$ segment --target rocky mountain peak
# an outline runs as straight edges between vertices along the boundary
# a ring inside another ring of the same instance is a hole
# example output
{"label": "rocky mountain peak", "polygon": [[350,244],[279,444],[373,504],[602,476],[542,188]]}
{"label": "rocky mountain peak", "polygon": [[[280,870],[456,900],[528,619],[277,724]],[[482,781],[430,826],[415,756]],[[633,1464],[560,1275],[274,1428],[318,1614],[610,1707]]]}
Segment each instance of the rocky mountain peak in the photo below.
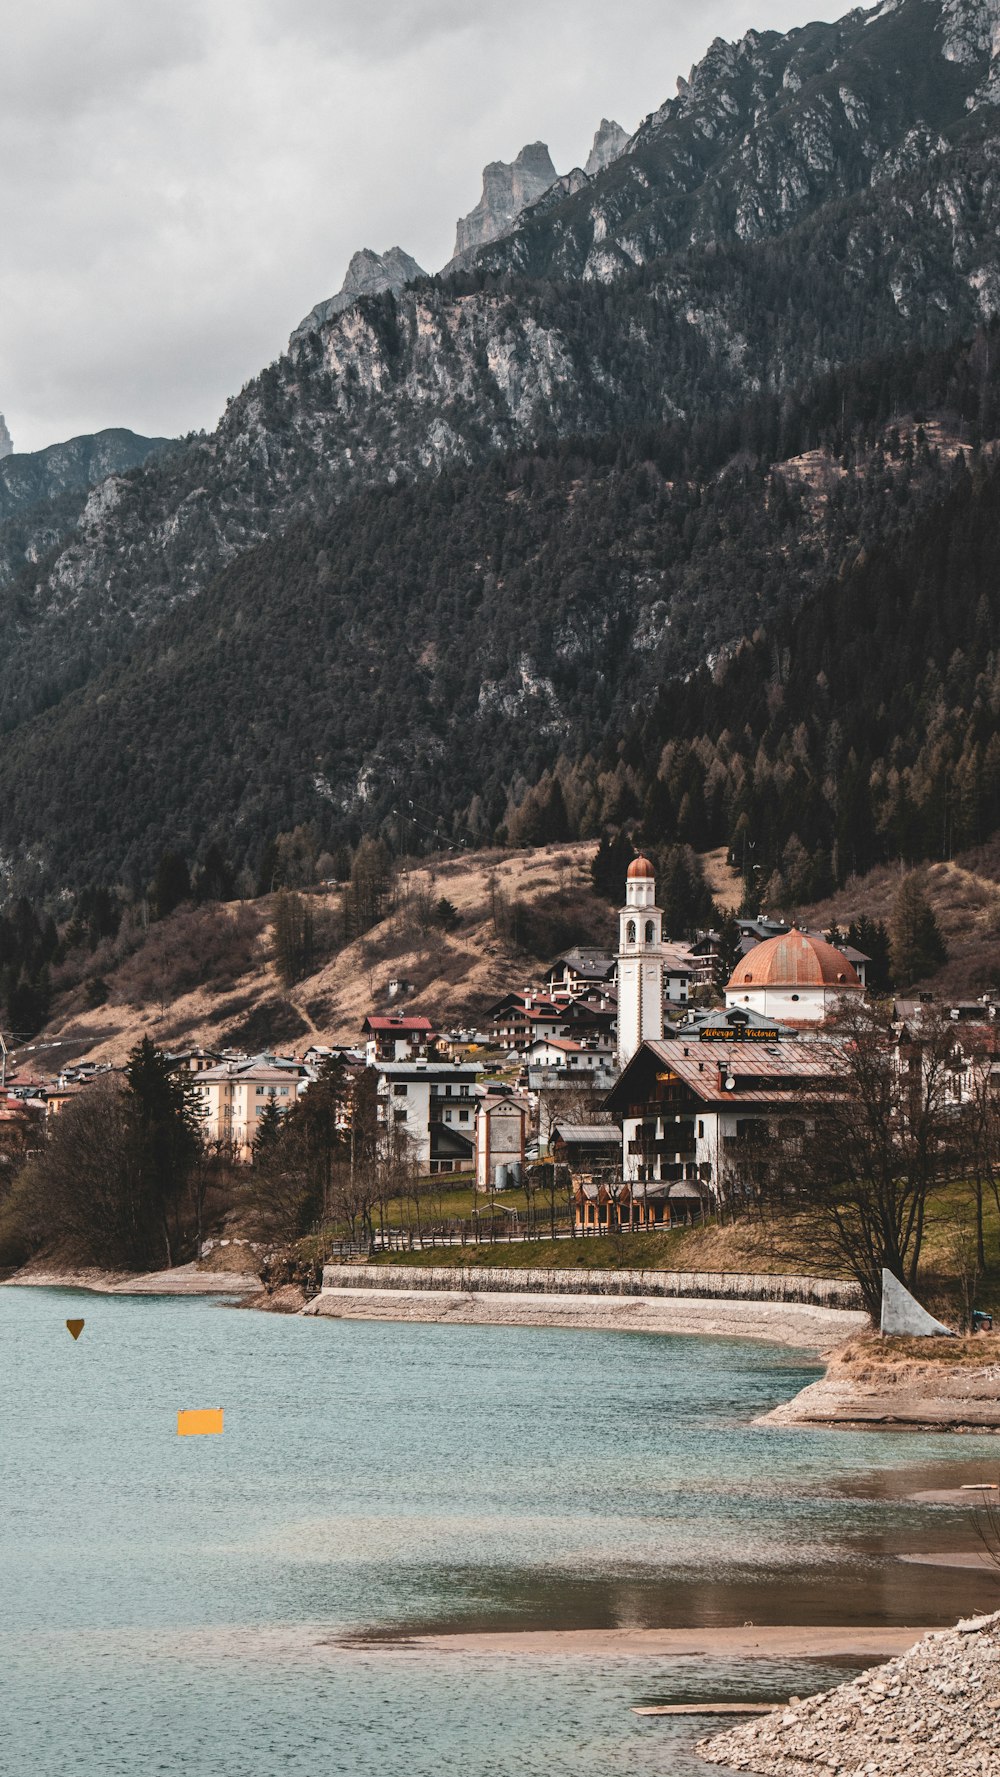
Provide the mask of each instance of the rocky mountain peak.
{"label": "rocky mountain peak", "polygon": [[456,224],[455,259],[459,259],[481,245],[495,241],[508,233],[523,210],[535,202],[555,182],[557,175],[546,144],[537,142],[523,147],[512,163],[496,161],[484,167],[482,196],[476,207]]}
{"label": "rocky mountain peak", "polygon": [[368,248],[355,252],[350,261],[341,289],[337,294],[314,307],[291,335],[291,344],[315,331],[351,305],[358,297],[376,295],[391,291],[396,294],[414,280],[426,275],[414,258],[396,245],[381,255]]}
{"label": "rocky mountain peak", "polygon": [[629,139],[627,132],[616,121],[602,118],[599,128],[595,134],[592,147],[584,168],[588,176],[593,177],[623,153]]}
{"label": "rocky mountain peak", "polygon": [[0,460],[12,454],[14,448],[12,439],[4,417],[0,413]]}

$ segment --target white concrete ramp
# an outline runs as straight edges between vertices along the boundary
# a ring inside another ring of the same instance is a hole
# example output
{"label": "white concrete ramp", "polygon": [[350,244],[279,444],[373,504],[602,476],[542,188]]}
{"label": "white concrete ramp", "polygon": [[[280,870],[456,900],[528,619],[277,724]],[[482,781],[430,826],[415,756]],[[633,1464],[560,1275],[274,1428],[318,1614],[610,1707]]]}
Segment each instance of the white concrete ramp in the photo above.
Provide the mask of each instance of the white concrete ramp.
{"label": "white concrete ramp", "polygon": [[955,1336],[953,1331],[930,1315],[894,1275],[883,1267],[882,1276],[882,1299],[880,1329],[883,1335],[906,1336]]}

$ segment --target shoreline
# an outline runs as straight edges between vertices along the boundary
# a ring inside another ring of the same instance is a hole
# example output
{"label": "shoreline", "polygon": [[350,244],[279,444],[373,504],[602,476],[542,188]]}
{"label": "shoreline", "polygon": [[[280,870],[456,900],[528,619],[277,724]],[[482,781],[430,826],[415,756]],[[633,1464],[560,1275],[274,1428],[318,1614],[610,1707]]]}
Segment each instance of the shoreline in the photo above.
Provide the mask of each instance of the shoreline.
{"label": "shoreline", "polygon": [[352,1319],[507,1327],[538,1327],[651,1334],[734,1338],[791,1346],[822,1355],[867,1324],[867,1317],[856,1311],[826,1308],[804,1303],[745,1301],[715,1298],[584,1295],[549,1295],[529,1293],[356,1287],[342,1286],[322,1291],[300,1311],[304,1318]]}
{"label": "shoreline", "polygon": [[213,1272],[201,1270],[193,1263],[146,1274],[121,1273],[92,1269],[22,1270],[0,1280],[0,1287],[40,1287],[84,1290],[100,1294],[138,1294],[193,1295],[246,1294],[260,1290],[260,1278],[255,1274],[232,1271]]}

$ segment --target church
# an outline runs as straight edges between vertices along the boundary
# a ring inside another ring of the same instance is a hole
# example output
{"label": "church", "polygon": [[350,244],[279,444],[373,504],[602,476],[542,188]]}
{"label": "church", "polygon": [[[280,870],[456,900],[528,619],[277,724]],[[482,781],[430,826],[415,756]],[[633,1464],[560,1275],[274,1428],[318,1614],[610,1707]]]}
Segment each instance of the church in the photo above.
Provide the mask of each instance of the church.
{"label": "church", "polygon": [[832,1012],[840,995],[863,989],[850,963],[830,945],[793,929],[761,944],[738,964],[727,989],[727,1014],[695,1021],[664,1037],[663,912],[656,904],[654,868],[648,859],[638,856],[629,867],[620,924],[618,967],[618,1081],[604,1104],[622,1125],[622,1178],[625,1191],[618,1202],[583,1206],[584,1215],[633,1226],[662,1226],[689,1215],[692,1200],[704,1208],[725,1193],[735,1175],[748,1176],[763,1143],[780,1143],[790,1155],[809,1134],[809,1100],[840,1090],[834,1047],[787,1028],[794,1024],[817,1023]]}
{"label": "church", "polygon": [[843,999],[862,995],[864,986],[850,961],[836,948],[819,935],[791,928],[754,946],[737,964],[725,989],[726,1008],[739,1008],[793,1024],[815,1025],[834,1015]]}

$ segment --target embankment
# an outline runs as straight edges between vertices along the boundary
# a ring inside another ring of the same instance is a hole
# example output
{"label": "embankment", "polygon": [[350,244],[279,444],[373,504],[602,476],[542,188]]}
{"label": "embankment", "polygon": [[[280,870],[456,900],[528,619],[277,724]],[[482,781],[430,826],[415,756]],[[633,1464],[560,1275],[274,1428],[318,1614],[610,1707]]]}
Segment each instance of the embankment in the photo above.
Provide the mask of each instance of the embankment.
{"label": "embankment", "polygon": [[537,1326],[751,1338],[823,1351],[867,1325],[867,1317],[856,1308],[839,1305],[852,1286],[819,1279],[612,1271],[461,1270],[438,1268],[421,1271],[361,1266],[325,1267],[322,1292],[303,1308],[307,1316],[507,1326]]}
{"label": "embankment", "polygon": [[883,1340],[878,1334],[866,1330],[829,1356],[826,1375],[765,1416],[759,1423],[786,1426],[836,1426],[853,1429],[874,1428],[921,1431],[934,1430],[969,1431],[1000,1430],[1000,1335],[979,1335],[972,1339]]}
{"label": "embankment", "polygon": [[822,1771],[870,1777],[989,1777],[1000,1763],[1000,1617],[998,1613],[929,1634],[901,1657],[844,1685],[748,1722],[699,1744],[697,1750],[707,1761],[761,1777],[807,1777]]}

